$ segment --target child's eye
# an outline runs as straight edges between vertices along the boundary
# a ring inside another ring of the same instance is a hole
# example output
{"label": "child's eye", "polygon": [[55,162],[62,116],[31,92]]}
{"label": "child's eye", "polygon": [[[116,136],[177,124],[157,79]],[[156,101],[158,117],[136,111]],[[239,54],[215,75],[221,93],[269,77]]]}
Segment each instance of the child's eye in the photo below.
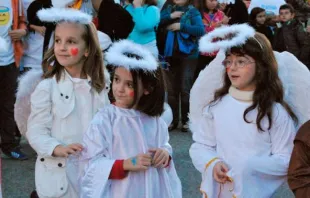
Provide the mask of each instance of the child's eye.
{"label": "child's eye", "polygon": [[119,79],[116,77],[114,77],[114,82],[119,82]]}
{"label": "child's eye", "polygon": [[55,42],[55,43],[59,44],[60,43],[60,39],[56,39]]}
{"label": "child's eye", "polygon": [[72,40],[69,40],[68,43],[71,44],[76,44],[76,42]]}
{"label": "child's eye", "polygon": [[133,89],[133,84],[132,83],[128,83],[128,87],[132,89]]}

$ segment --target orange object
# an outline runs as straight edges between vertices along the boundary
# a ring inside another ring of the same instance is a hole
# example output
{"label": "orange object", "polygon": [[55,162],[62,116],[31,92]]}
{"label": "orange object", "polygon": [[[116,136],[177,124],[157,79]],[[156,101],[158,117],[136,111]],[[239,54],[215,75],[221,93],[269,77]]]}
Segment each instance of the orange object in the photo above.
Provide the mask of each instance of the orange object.
{"label": "orange object", "polygon": [[76,0],[74,4],[71,6],[70,7],[75,9],[80,10],[80,9],[82,5],[83,0]]}

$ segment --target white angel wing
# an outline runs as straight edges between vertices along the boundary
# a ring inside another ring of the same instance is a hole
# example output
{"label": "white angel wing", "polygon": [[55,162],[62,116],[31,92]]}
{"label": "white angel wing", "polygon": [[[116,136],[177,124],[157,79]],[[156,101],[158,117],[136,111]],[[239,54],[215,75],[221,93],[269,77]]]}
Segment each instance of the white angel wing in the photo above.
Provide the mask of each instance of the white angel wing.
{"label": "white angel wing", "polygon": [[9,47],[7,42],[6,42],[4,38],[0,37],[0,52],[7,52],[8,51],[8,47]]}
{"label": "white angel wing", "polygon": [[42,72],[43,71],[39,70],[32,69],[19,78],[17,94],[16,95],[16,99],[14,111],[14,115],[16,123],[22,135],[26,135],[25,134],[27,130],[27,124],[28,118],[31,112],[31,108],[30,99],[31,95],[34,91],[36,87],[42,79]]}
{"label": "white angel wing", "polygon": [[299,127],[304,123],[310,119],[310,73],[307,67],[302,63],[292,54],[288,52],[281,52],[283,53],[274,52],[276,58],[278,63],[278,73],[281,80],[283,84],[285,91],[285,95],[284,99],[290,106],[299,119]]}
{"label": "white angel wing", "polygon": [[190,128],[193,134],[196,130],[198,120],[202,117],[202,112],[204,107],[213,100],[215,91],[220,88],[223,84],[223,76],[225,69],[222,63],[225,58],[225,52],[220,50],[216,57],[205,69],[201,71],[190,92],[190,111],[189,116],[190,124]]}

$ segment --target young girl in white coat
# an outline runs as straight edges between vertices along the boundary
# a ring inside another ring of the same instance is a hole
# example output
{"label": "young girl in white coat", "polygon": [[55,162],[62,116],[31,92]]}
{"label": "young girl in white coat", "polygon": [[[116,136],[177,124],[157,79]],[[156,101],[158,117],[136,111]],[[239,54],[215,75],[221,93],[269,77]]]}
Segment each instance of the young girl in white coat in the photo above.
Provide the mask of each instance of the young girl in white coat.
{"label": "young girl in white coat", "polygon": [[67,179],[66,172],[66,164],[68,156],[84,149],[81,144],[83,135],[89,124],[98,109],[109,103],[107,95],[106,85],[104,75],[104,68],[102,55],[95,27],[91,22],[91,16],[76,10],[62,9],[50,8],[52,9],[41,10],[38,15],[41,21],[57,22],[53,46],[47,53],[43,61],[42,67],[44,72],[43,79],[37,86],[31,97],[31,113],[28,120],[28,125],[26,136],[30,144],[38,155],[35,168],[35,181],[37,193],[40,198],[51,197],[75,198],[79,195],[74,191]]}
{"label": "young girl in white coat", "polygon": [[178,198],[182,197],[181,184],[175,169],[172,158],[172,149],[169,143],[169,137],[167,124],[160,117],[164,110],[164,88],[162,74],[155,57],[141,46],[128,40],[124,40],[113,44],[105,56],[108,65],[114,68],[112,87],[113,95],[115,99],[115,103],[104,107],[96,114],[83,138],[83,150],[80,157],[80,163],[86,164],[80,179],[79,187],[81,197],[98,198],[156,198],[161,197]]}
{"label": "young girl in white coat", "polygon": [[[225,58],[223,62],[225,68],[222,88],[215,91],[212,101],[205,106],[201,106],[202,112],[202,117],[195,120],[191,117],[194,142],[190,149],[190,155],[194,165],[202,174],[201,191],[205,197],[225,197],[268,198],[286,181],[287,171],[296,131],[294,120],[297,121],[296,116],[284,100],[284,90],[277,72],[277,63],[269,42],[264,35],[257,33],[251,28],[244,26],[226,28],[227,32],[221,32],[217,30],[212,36],[200,41],[200,49],[204,49],[231,43],[232,46],[226,46]],[[220,41],[212,46],[206,41],[214,42],[214,38],[221,37]],[[197,92],[190,97],[204,97]],[[225,40],[225,36],[229,36],[229,40]]]}

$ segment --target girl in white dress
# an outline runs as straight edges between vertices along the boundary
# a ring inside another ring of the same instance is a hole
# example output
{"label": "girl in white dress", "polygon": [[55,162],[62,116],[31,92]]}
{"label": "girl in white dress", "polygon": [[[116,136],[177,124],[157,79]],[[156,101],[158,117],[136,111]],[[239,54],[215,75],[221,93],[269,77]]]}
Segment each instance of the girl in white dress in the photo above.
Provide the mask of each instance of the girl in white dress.
{"label": "girl in white dress", "polygon": [[91,16],[76,10],[51,8],[37,12],[40,20],[57,23],[56,27],[53,47],[47,53],[43,61],[42,66],[44,73],[41,81],[36,87],[31,96],[31,113],[28,120],[26,136],[32,148],[36,151],[38,155],[35,168],[35,181],[37,193],[40,198],[50,197],[65,198],[75,198],[79,196],[74,190],[68,181],[66,173],[67,157],[84,149],[81,144],[83,135],[96,112],[100,108],[109,103],[104,75],[104,70],[103,59],[95,27],[91,22]]}
{"label": "girl in white dress", "polygon": [[83,150],[78,160],[81,172],[79,180],[80,196],[84,198],[156,198],[160,197],[171,198],[182,198],[181,184],[175,169],[172,158],[172,149],[169,143],[169,137],[167,125],[160,117],[164,109],[164,90],[162,74],[157,62],[153,55],[142,46],[127,40],[124,40],[113,44],[105,56],[108,65],[114,68],[112,87],[115,103],[104,107],[96,114],[83,138]]}
{"label": "girl in white dress", "polygon": [[[228,197],[263,198],[271,197],[278,187],[285,182],[296,130],[297,118],[291,109],[283,99],[284,95],[283,87],[277,72],[277,63],[267,38],[248,27],[240,26],[230,28],[227,32],[216,31],[212,36],[224,38],[219,43],[212,46],[202,42],[208,40],[213,42],[213,38],[202,39],[200,49],[204,49],[228,43],[232,46],[226,46],[225,58],[222,64],[225,68],[222,87],[215,91],[212,101],[205,106],[201,106],[202,114],[201,118],[191,117],[194,144],[190,147],[190,155],[194,165],[202,175],[202,183],[200,189],[204,197],[219,197],[224,198]],[[204,97],[196,93],[190,97]],[[240,35],[246,37],[240,39]],[[224,40],[228,36],[230,40]],[[190,112],[193,116],[196,112]],[[222,34],[216,36],[217,32]]]}

